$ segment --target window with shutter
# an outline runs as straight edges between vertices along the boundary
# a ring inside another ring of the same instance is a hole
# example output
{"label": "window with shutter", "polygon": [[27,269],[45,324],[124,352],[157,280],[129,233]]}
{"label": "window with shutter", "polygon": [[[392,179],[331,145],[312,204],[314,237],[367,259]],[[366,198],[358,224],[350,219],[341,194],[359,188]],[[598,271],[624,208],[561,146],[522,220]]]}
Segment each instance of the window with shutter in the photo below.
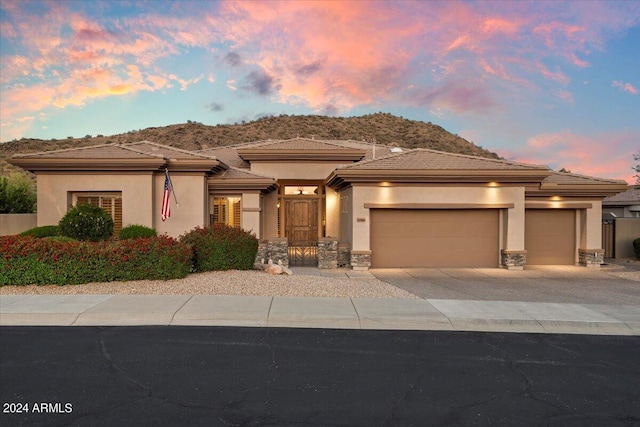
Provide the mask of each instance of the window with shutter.
{"label": "window with shutter", "polygon": [[221,224],[239,228],[241,225],[241,197],[213,197],[210,221],[210,225]]}
{"label": "window with shutter", "polygon": [[88,204],[101,208],[111,216],[114,222],[114,235],[117,235],[122,228],[122,197],[121,192],[112,192],[108,193],[102,192],[93,192],[89,193],[72,193],[73,205]]}

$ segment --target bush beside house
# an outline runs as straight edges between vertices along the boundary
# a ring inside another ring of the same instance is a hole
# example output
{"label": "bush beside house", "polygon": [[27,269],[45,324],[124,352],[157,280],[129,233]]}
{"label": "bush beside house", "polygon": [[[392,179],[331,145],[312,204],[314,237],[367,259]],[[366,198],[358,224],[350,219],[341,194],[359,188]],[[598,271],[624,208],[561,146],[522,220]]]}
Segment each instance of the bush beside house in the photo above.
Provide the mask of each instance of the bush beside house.
{"label": "bush beside house", "polygon": [[121,229],[118,235],[119,239],[123,240],[147,237],[154,237],[158,235],[155,229],[141,225],[134,224],[125,227]]}
{"label": "bush beside house", "polygon": [[212,227],[197,227],[179,238],[181,242],[191,246],[193,250],[193,262],[194,270],[198,272],[235,269],[240,270],[248,270],[253,268],[258,246],[258,240],[254,234],[241,229],[222,225],[216,225]]}
{"label": "bush beside house", "polygon": [[55,225],[47,225],[45,226],[35,227],[21,233],[19,234],[22,236],[30,236],[38,238],[50,237],[55,236],[61,236],[60,226]]}
{"label": "bush beside house", "polygon": [[638,238],[633,241],[633,246],[636,257],[640,259],[640,238]]}
{"label": "bush beside house", "polygon": [[186,245],[166,236],[128,240],[117,242],[112,241],[92,242],[71,241],[57,238],[35,238],[31,236],[5,236],[0,238],[0,285],[55,284],[77,284],[95,282],[138,280],[164,280],[186,277],[190,270],[192,253],[190,248]]}
{"label": "bush beside house", "polygon": [[71,208],[59,222],[60,231],[62,235],[79,240],[87,240],[95,242],[108,239],[113,235],[114,229],[114,222],[110,215],[101,208],[87,204],[80,204]]}

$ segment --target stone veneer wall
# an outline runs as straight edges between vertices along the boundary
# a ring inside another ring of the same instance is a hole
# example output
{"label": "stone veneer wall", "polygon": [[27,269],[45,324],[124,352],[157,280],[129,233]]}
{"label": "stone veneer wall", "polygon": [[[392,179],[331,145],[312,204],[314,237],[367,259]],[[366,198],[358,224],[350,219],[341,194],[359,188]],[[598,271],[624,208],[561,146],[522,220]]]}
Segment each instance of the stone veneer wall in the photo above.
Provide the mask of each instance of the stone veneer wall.
{"label": "stone veneer wall", "polygon": [[318,241],[318,250],[317,254],[318,262],[318,269],[333,269],[338,267],[338,241],[331,238],[320,238]]}
{"label": "stone veneer wall", "polygon": [[501,264],[504,268],[508,269],[519,270],[523,269],[526,264],[527,250],[501,250]]}
{"label": "stone veneer wall", "polygon": [[346,244],[338,244],[338,267],[345,268],[351,268],[350,260],[351,256],[351,252],[350,245]]}
{"label": "stone veneer wall", "polygon": [[262,259],[265,265],[268,261],[270,258],[274,264],[278,264],[281,260],[283,266],[288,267],[289,264],[288,259],[288,240],[285,238],[273,238],[275,239],[265,240],[260,242],[254,263],[254,268],[263,268]]}
{"label": "stone veneer wall", "polygon": [[578,249],[579,257],[579,264],[582,266],[594,268],[599,268],[604,262],[604,249],[583,249]]}
{"label": "stone veneer wall", "polygon": [[353,251],[352,249],[351,253],[350,264],[354,270],[368,270],[371,266],[371,251]]}

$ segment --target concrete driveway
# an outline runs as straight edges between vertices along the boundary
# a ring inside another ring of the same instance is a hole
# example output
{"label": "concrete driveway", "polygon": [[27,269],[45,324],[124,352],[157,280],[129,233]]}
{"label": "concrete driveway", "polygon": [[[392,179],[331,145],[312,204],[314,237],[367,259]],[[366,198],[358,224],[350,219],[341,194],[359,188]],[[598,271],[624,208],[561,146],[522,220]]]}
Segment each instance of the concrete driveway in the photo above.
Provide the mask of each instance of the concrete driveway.
{"label": "concrete driveway", "polygon": [[604,267],[598,270],[574,266],[541,266],[528,268],[523,271],[510,271],[503,269],[476,268],[436,269],[370,269],[374,276],[381,280],[424,298],[433,299],[512,301],[562,303],[640,305],[640,282],[621,277],[625,274],[636,274],[620,266]]}

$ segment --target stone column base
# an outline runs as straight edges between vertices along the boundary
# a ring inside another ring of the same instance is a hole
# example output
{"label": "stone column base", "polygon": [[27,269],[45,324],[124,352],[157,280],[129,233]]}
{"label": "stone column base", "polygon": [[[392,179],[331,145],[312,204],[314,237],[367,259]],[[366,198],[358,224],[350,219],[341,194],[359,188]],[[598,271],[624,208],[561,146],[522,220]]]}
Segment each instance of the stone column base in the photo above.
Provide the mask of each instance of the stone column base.
{"label": "stone column base", "polygon": [[526,263],[527,250],[501,250],[501,266],[506,269],[511,270],[523,270]]}
{"label": "stone column base", "polygon": [[371,266],[371,253],[373,252],[367,250],[363,251],[351,250],[351,256],[350,263],[353,270],[359,271],[364,271],[368,270]]}
{"label": "stone column base", "polygon": [[590,268],[600,268],[600,265],[604,263],[604,249],[586,249],[578,248],[579,258],[579,265]]}
{"label": "stone column base", "polygon": [[275,265],[281,260],[283,266],[288,267],[289,263],[288,258],[288,238],[273,238],[271,239],[260,241],[254,264],[254,269],[263,269],[270,258]]}
{"label": "stone column base", "polygon": [[345,268],[351,268],[350,260],[351,256],[351,252],[350,245],[346,244],[338,244],[338,267]]}
{"label": "stone column base", "polygon": [[329,237],[330,238],[320,238],[318,241],[318,250],[317,254],[318,260],[318,269],[334,269],[338,267],[338,241],[334,239]]}

